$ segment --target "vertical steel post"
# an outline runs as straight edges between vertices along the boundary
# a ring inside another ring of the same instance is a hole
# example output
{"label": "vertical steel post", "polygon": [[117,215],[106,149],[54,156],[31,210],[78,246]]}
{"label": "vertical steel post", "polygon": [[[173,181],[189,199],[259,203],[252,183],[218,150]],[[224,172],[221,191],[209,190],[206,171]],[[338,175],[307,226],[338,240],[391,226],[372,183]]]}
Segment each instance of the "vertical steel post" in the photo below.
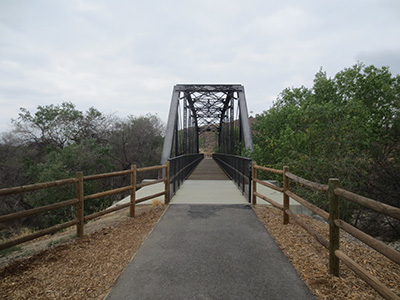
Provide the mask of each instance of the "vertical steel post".
{"label": "vertical steel post", "polygon": [[[175,156],[179,156],[180,155],[179,150],[180,150],[179,139],[179,114],[177,114],[176,117],[176,124],[174,130],[175,128]],[[177,109],[179,110],[179,104]]]}
{"label": "vertical steel post", "polygon": [[167,124],[166,133],[165,135],[163,148],[161,160],[161,164],[163,164],[170,158],[173,146],[175,127],[176,126],[178,125],[176,121],[177,121],[178,110],[179,98],[179,93],[180,93],[175,86],[173,91],[172,96]]}
{"label": "vertical steel post", "polygon": [[188,135],[187,128],[188,130],[187,117],[187,109],[188,111],[187,100],[185,99],[181,100],[183,101],[183,137],[182,154],[188,154],[187,143]]}
{"label": "vertical steel post", "polygon": [[253,144],[252,140],[251,131],[249,120],[248,113],[247,105],[244,91],[244,87],[242,85],[242,90],[238,92],[239,103],[240,117],[240,125],[244,140],[244,145],[246,149],[253,150]]}
{"label": "vertical steel post", "polygon": [[257,191],[257,184],[255,180],[256,180],[258,176],[256,166],[257,165],[255,161],[252,161],[252,192],[251,190],[252,196],[252,205],[256,205],[257,202],[256,201],[257,198],[255,194]]}
{"label": "vertical steel post", "polygon": [[234,131],[234,121],[235,123],[234,116],[234,100],[232,97],[231,101],[230,110],[230,153],[233,154],[234,154],[235,148]]}
{"label": "vertical steel post", "polygon": [[168,160],[165,165],[166,165],[165,170],[165,179],[164,177],[165,183],[165,204],[169,204],[170,198],[170,163]]}

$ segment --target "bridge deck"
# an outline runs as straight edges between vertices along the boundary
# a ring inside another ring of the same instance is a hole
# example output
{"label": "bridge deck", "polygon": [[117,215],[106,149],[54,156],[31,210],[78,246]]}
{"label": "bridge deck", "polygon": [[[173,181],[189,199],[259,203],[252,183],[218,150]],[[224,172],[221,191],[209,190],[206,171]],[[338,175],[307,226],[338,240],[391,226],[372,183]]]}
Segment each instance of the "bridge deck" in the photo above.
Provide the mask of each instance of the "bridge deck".
{"label": "bridge deck", "polygon": [[229,180],[229,178],[212,158],[204,158],[199,164],[189,177],[188,180]]}
{"label": "bridge deck", "polygon": [[235,185],[222,170],[212,158],[204,158],[199,164],[193,172],[176,193],[171,200],[170,204],[244,204],[248,203],[246,199]]}
{"label": "bridge deck", "polygon": [[[248,200],[243,196],[235,184],[230,180],[212,158],[205,158],[198,166],[180,188],[171,200],[170,204],[247,204]],[[257,191],[278,203],[283,204],[283,197],[282,193],[266,187],[257,183]],[[136,198],[137,199],[158,193],[164,191],[164,183],[158,183],[158,184],[145,187],[137,191]],[[301,205],[294,200],[290,198],[290,209],[295,212],[301,214],[311,215],[311,211]],[[113,205],[120,205],[131,202],[129,196]],[[257,199],[257,204],[269,205],[264,200]],[[142,204],[151,204],[154,199],[139,203]],[[164,197],[159,197],[159,201],[164,201]]]}

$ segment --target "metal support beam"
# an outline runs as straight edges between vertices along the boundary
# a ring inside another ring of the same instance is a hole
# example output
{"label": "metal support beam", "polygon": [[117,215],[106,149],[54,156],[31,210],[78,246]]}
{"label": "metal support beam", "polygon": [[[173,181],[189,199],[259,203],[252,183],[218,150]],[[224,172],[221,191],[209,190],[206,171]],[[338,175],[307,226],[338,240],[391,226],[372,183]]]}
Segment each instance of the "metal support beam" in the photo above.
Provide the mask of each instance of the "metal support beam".
{"label": "metal support beam", "polygon": [[163,148],[161,160],[161,164],[165,164],[169,157],[170,158],[173,145],[174,134],[174,130],[177,125],[178,108],[179,100],[179,96],[180,92],[178,90],[174,89],[172,95],[169,113],[166,132]]}
{"label": "metal support beam", "polygon": [[253,150],[253,145],[251,131],[250,124],[248,116],[248,112],[246,100],[245,95],[244,88],[242,85],[242,90],[238,92],[239,103],[239,107],[241,124],[240,123],[241,127],[243,133],[244,145],[246,149]]}
{"label": "metal support beam", "polygon": [[[252,140],[244,89],[243,85],[175,85],[172,96],[161,162],[163,165],[171,156],[177,156],[183,154],[191,154],[199,151],[199,134],[205,131],[218,131],[219,135],[219,150],[226,153],[233,153],[238,143],[242,141],[243,135],[244,148],[253,150]],[[235,114],[235,101],[239,102],[237,105],[239,113]],[[238,126],[240,131],[239,138],[236,133],[236,126]],[[172,152],[175,143],[175,153]]]}

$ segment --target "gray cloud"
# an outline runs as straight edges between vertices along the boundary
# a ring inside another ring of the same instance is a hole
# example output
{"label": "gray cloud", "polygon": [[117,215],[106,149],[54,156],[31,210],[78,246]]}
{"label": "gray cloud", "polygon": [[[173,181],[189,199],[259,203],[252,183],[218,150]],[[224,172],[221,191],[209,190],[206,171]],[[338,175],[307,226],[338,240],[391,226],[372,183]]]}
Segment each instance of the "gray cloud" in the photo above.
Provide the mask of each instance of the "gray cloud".
{"label": "gray cloud", "polygon": [[106,113],[114,113],[118,115],[156,113],[166,121],[173,84],[179,83],[240,83],[245,85],[249,109],[257,113],[269,108],[276,97],[284,88],[291,86],[311,86],[314,75],[322,67],[332,76],[339,71],[360,61],[379,66],[387,64],[395,74],[400,73],[399,58],[400,41],[396,38],[400,32],[400,7],[397,0],[373,1],[275,1],[255,0],[251,2],[238,0],[176,1],[130,1],[126,0],[108,1],[85,1],[81,0],[61,1],[40,0],[32,1],[0,1],[0,102],[2,109],[0,116],[0,131],[6,130],[11,117],[17,117],[19,106],[33,110],[39,105],[72,101],[82,110],[94,106]]}

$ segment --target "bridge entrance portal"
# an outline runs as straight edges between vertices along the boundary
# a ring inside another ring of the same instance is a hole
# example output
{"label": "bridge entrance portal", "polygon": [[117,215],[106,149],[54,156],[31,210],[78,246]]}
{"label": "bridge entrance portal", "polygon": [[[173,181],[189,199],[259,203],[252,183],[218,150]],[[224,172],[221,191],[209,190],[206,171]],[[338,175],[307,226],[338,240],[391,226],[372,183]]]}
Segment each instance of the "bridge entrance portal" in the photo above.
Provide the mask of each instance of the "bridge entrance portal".
{"label": "bridge entrance portal", "polygon": [[188,154],[193,154],[198,153],[202,143],[207,138],[213,138],[213,132],[217,143],[216,149],[218,153],[233,154],[242,147],[252,150],[253,147],[244,88],[242,85],[211,85],[203,84],[201,85],[177,84],[173,90],[161,162],[164,163],[170,158]]}

